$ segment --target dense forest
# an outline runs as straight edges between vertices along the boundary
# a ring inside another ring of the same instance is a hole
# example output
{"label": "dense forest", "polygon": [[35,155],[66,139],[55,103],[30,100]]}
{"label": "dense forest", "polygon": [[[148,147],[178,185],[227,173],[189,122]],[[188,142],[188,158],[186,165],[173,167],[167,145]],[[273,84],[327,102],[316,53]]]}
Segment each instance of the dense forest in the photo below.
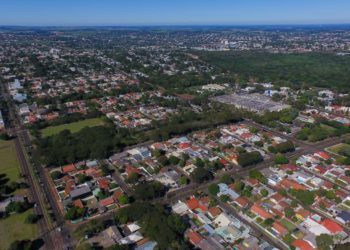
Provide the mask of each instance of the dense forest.
{"label": "dense forest", "polygon": [[217,67],[218,72],[231,72],[235,77],[235,81],[244,83],[248,81],[275,82],[277,85],[290,86],[311,86],[333,88],[343,91],[350,91],[350,56],[339,56],[334,54],[320,53],[290,54],[275,54],[263,52],[196,52],[201,59]]}

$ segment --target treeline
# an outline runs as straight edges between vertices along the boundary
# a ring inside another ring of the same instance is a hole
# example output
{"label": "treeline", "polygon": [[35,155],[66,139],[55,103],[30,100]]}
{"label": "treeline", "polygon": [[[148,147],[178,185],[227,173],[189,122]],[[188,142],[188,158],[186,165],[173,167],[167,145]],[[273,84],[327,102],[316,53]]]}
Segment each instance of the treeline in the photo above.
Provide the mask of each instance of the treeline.
{"label": "treeline", "polygon": [[273,82],[281,86],[289,86],[293,88],[297,88],[303,86],[313,86],[337,89],[343,92],[350,90],[350,66],[350,57],[338,56],[333,54],[321,53],[287,54],[275,54],[263,52],[194,52],[199,55],[201,59],[215,66],[219,70],[223,72],[229,72],[235,75],[236,81],[244,83],[253,79],[258,82]]}
{"label": "treeline", "polygon": [[241,153],[238,157],[237,161],[240,166],[245,167],[250,165],[259,163],[259,162],[263,161],[263,157],[261,155],[258,151],[253,151],[251,152],[247,152]]}

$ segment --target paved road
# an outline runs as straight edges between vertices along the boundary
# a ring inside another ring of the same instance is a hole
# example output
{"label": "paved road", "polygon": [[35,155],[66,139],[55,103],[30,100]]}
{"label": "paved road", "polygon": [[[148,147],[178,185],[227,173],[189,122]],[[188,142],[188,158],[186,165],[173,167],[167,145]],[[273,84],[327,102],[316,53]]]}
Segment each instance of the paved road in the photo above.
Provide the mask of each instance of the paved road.
{"label": "paved road", "polygon": [[[58,218],[57,222],[63,224],[64,222],[63,218],[57,217],[56,205],[52,198],[51,194],[47,188],[47,181],[44,177],[43,173],[43,169],[39,167],[35,168],[28,161],[27,155],[26,153],[31,151],[28,146],[32,145],[28,132],[22,124],[13,101],[5,88],[4,84],[1,84],[1,95],[7,100],[9,107],[9,116],[11,128],[8,129],[9,134],[15,138],[14,140],[15,146],[21,169],[21,173],[24,175],[27,182],[30,187],[29,198],[35,205],[34,212],[42,217],[37,223],[39,228],[40,236],[44,241],[44,245],[43,248],[51,250],[54,249],[65,249],[65,241],[62,233],[57,231],[55,225],[51,222],[47,212],[45,210],[48,203],[49,202],[56,218]],[[33,173],[38,170],[39,176],[39,180],[35,174]]]}

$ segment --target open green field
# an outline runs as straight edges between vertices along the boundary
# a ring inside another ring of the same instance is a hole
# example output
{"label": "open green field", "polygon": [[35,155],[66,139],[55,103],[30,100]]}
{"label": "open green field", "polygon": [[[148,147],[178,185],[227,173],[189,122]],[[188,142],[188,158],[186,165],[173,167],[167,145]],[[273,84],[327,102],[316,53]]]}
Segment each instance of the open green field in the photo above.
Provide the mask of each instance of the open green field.
{"label": "open green field", "polygon": [[17,181],[19,178],[20,168],[19,163],[16,152],[14,141],[6,141],[0,140],[0,174],[6,174],[6,178],[9,178],[9,182],[13,181]]}
{"label": "open green field", "polygon": [[26,217],[30,214],[33,213],[33,209],[30,209],[25,212],[21,214],[12,214],[8,217],[4,219],[0,220],[0,249],[8,249],[11,243],[16,240],[31,239],[35,239],[38,233],[38,229],[36,224],[26,224],[25,221]]}
{"label": "open green field", "polygon": [[327,148],[326,151],[327,151],[334,154],[343,156],[345,154],[342,152],[350,152],[350,146],[349,144],[341,143],[336,145],[335,145]]}
{"label": "open green field", "polygon": [[60,125],[56,126],[51,126],[41,130],[42,136],[46,137],[49,136],[60,133],[62,131],[66,129],[70,130],[72,133],[77,132],[84,128],[85,127],[90,127],[102,125],[104,124],[103,120],[100,118],[90,118],[92,119],[88,119],[75,122],[67,124]]}

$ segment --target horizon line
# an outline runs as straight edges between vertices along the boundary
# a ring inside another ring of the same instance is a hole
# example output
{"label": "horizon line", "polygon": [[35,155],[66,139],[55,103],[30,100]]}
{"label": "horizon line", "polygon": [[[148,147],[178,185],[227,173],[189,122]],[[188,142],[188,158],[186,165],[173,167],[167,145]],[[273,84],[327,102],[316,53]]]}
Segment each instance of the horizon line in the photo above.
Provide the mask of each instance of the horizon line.
{"label": "horizon line", "polygon": [[350,21],[345,22],[333,23],[326,23],[328,22],[322,23],[323,22],[317,23],[261,23],[257,23],[227,24],[224,23],[220,24],[209,23],[209,24],[180,24],[52,24],[48,25],[40,24],[27,25],[23,24],[0,24],[0,27],[29,27],[27,28],[34,27],[190,27],[197,26],[195,27],[212,26],[222,26],[227,27],[242,26],[329,26],[346,25],[350,25]]}

